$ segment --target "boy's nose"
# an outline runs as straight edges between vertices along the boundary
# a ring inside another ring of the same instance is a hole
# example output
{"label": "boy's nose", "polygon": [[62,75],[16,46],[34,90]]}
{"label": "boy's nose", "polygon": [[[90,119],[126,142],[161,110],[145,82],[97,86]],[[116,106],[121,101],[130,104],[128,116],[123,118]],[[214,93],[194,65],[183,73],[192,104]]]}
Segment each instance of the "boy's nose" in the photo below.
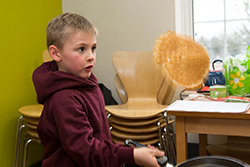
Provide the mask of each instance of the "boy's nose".
{"label": "boy's nose", "polygon": [[95,58],[95,53],[91,52],[90,52],[87,57],[87,61],[93,61]]}

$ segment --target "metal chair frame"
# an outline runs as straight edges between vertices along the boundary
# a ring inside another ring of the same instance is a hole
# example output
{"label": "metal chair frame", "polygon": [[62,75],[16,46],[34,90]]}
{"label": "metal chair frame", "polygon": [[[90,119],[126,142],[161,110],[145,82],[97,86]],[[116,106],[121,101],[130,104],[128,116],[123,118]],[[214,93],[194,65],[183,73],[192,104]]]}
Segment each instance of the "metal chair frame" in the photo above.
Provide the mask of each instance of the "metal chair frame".
{"label": "metal chair frame", "polygon": [[[28,148],[29,144],[34,141],[37,141],[35,142],[40,143],[40,141],[38,138],[37,140],[32,138],[27,132],[23,130],[28,128],[27,127],[24,123],[23,125],[24,117],[23,115],[19,118],[18,122],[17,133],[16,145],[15,158],[14,167],[25,167],[27,166]],[[22,135],[23,133],[23,137],[22,139]]]}

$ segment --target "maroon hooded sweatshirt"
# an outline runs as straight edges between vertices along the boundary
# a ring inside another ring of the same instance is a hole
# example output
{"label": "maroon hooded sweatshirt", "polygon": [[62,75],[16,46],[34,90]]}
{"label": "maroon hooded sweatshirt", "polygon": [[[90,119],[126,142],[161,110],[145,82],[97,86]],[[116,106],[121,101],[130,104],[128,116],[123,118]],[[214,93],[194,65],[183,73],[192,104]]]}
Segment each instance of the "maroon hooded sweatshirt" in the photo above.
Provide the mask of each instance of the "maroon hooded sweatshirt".
{"label": "maroon hooded sweatshirt", "polygon": [[98,82],[96,78],[92,73],[88,79],[75,76],[58,70],[57,63],[53,61],[44,63],[34,71],[33,76],[34,85],[37,92],[37,101],[44,106],[37,129],[41,141],[45,148],[42,167],[116,167],[120,166],[124,163],[134,164],[133,151],[133,147],[123,147],[120,143],[112,144],[108,121],[106,115],[103,95],[98,85]]}

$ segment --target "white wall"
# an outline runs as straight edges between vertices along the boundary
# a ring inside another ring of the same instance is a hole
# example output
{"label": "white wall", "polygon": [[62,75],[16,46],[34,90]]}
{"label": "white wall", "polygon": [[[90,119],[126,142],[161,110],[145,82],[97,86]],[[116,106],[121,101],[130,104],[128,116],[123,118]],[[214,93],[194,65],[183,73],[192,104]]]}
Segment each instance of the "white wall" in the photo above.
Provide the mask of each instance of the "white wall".
{"label": "white wall", "polygon": [[97,60],[94,72],[99,82],[107,86],[112,92],[113,97],[120,103],[120,100],[115,89],[114,82],[114,77],[116,72],[112,62],[112,54],[116,51],[152,51],[156,37],[167,30],[175,30],[175,4],[174,0],[97,0],[92,1],[86,0],[63,0],[63,12],[74,12],[82,15],[95,24],[99,31],[99,35],[97,39],[98,46],[97,53]]}

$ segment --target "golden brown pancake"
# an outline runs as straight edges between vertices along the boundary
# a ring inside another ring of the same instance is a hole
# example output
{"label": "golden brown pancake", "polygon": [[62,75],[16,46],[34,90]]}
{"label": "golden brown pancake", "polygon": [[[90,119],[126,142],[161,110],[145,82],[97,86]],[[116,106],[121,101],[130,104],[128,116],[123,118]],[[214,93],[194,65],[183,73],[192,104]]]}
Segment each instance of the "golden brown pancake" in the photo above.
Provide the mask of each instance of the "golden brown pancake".
{"label": "golden brown pancake", "polygon": [[154,49],[154,58],[157,63],[163,66],[167,74],[176,85],[180,85],[189,88],[193,88],[201,84],[209,71],[210,61],[209,53],[205,47],[201,43],[195,42],[193,38],[187,35],[178,35],[173,31],[168,31],[158,36],[155,42]]}

